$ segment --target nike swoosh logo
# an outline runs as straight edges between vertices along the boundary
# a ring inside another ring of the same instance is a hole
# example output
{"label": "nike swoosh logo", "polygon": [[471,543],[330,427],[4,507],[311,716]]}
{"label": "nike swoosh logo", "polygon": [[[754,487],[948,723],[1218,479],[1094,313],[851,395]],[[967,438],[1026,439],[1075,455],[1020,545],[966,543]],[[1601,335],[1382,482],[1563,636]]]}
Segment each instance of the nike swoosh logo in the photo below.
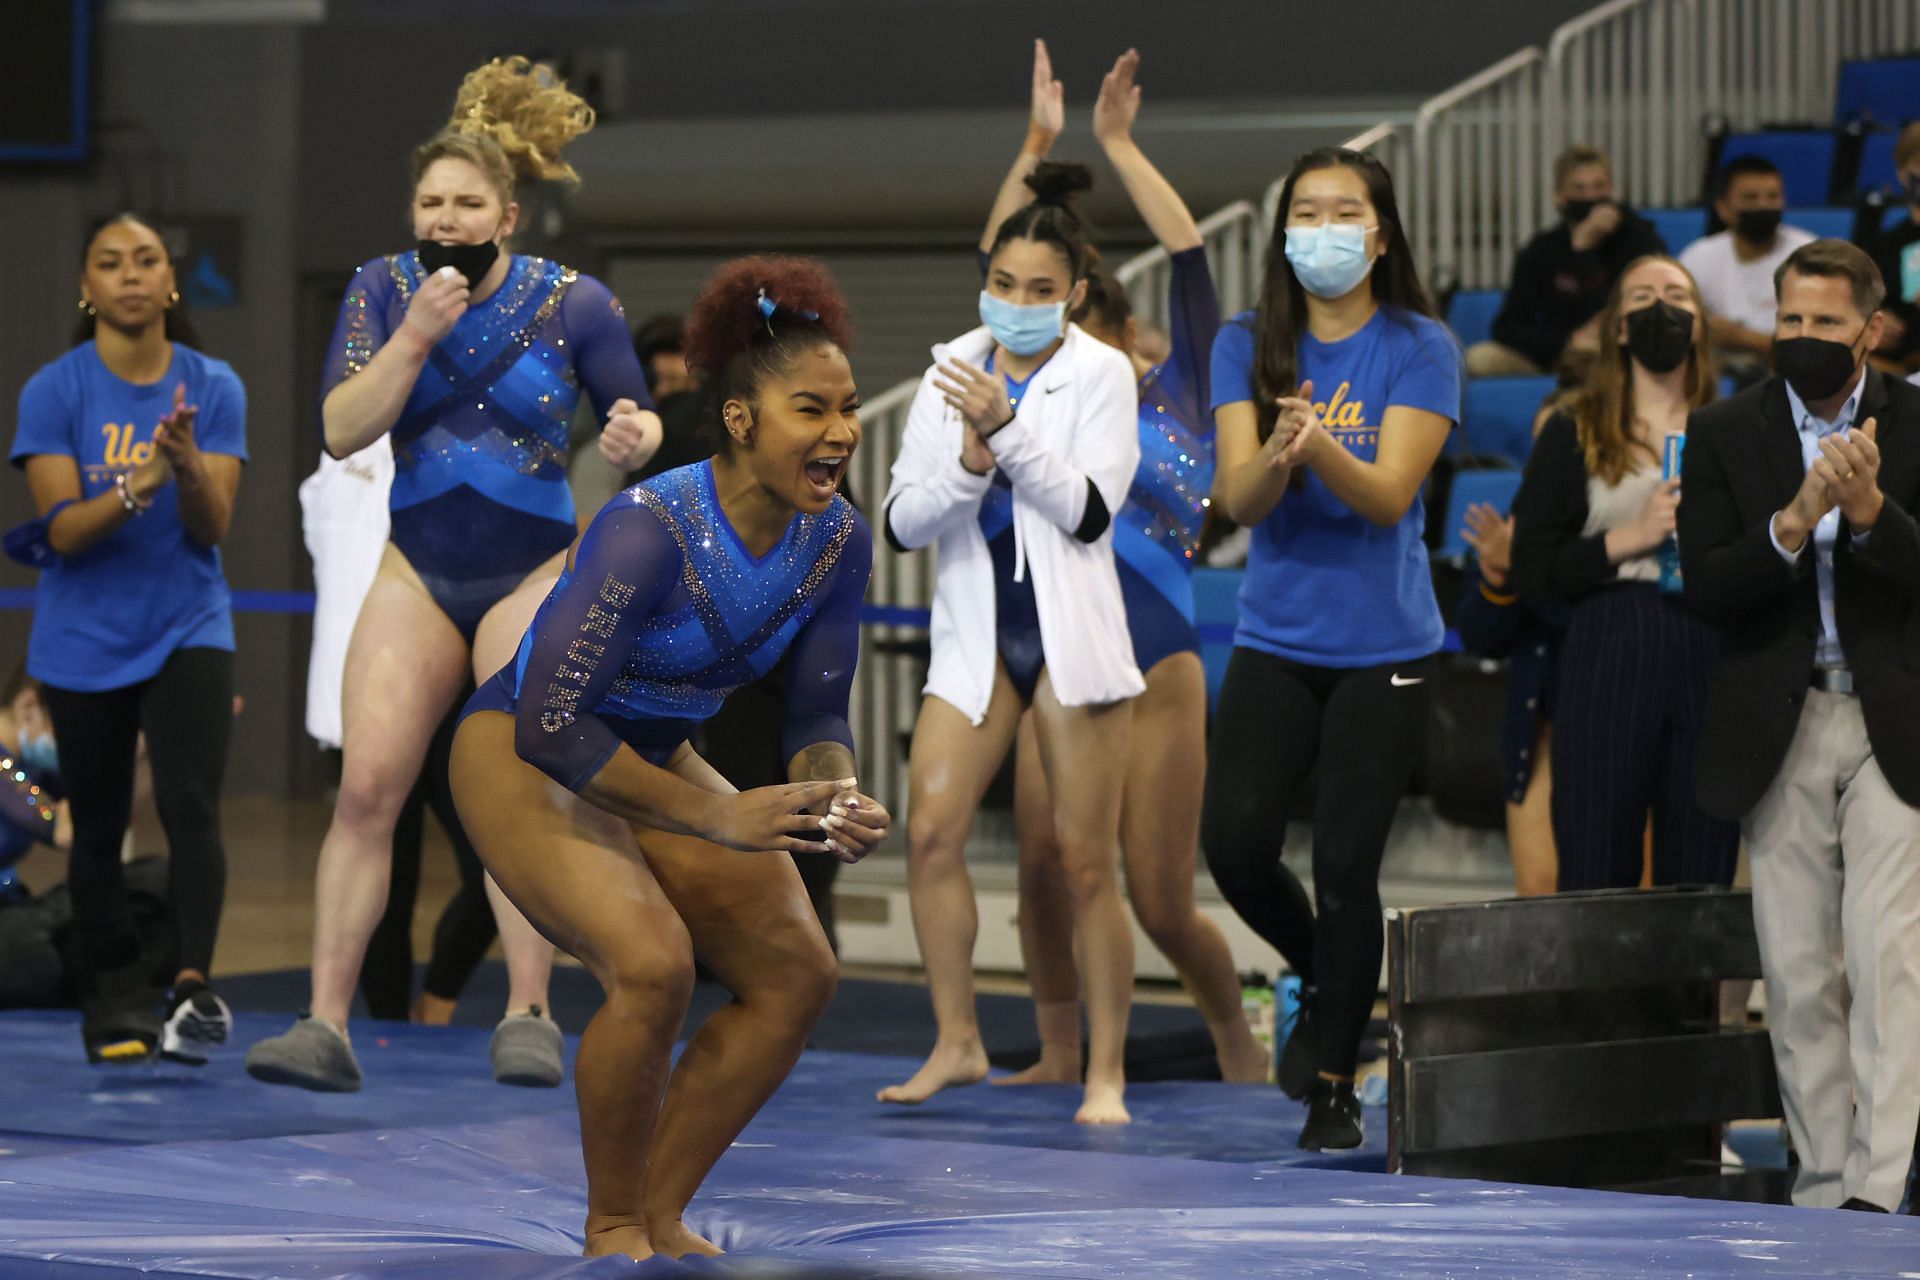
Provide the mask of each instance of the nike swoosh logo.
{"label": "nike swoosh logo", "polygon": [[1396,673],[1390,676],[1390,684],[1394,687],[1405,687],[1417,685],[1424,683],[1425,677],[1417,677],[1407,678]]}
{"label": "nike swoosh logo", "polygon": [[1043,388],[1046,394],[1051,395],[1066,384],[1061,384],[1061,386],[1050,386]]}

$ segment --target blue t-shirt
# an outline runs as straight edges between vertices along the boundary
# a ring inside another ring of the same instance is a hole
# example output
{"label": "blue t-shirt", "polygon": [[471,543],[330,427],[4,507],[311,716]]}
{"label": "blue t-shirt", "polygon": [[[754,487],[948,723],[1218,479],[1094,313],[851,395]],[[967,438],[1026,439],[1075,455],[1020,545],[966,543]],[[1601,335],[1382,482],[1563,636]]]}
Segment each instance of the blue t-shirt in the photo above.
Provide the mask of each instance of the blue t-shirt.
{"label": "blue t-shirt", "polygon": [[[234,648],[229,594],[218,550],[195,543],[180,520],[177,486],[169,482],[154,495],[152,507],[82,554],[64,558],[41,572],[28,651],[28,673],[56,688],[95,692],[134,684],[155,676],[173,652],[186,647]],[[108,371],[90,340],[40,369],[22,390],[11,460],[19,467],[32,455],[73,457],[79,467],[83,499],[111,491],[118,475],[130,473],[152,456],[154,428],[173,407],[175,386],[185,383],[187,402],[199,409],[193,433],[201,451],[245,458],[245,389],[229,365],[176,343],[167,373],[152,385],[130,384]]]}
{"label": "blue t-shirt", "polygon": [[[1287,493],[1254,532],[1241,591],[1235,644],[1305,664],[1336,668],[1355,668],[1405,661],[1439,651],[1445,630],[1432,587],[1423,536],[1426,512],[1419,497],[1396,525],[1382,528],[1357,513],[1308,470],[1304,487]],[[1462,363],[1457,345],[1438,320],[1384,307],[1363,328],[1330,345],[1303,334],[1299,341],[1299,378],[1313,383],[1317,406],[1327,430],[1359,460],[1374,461],[1384,412],[1393,405],[1428,411],[1457,423],[1461,413]],[[1213,408],[1255,398],[1253,316],[1248,311],[1221,328],[1212,353]]]}

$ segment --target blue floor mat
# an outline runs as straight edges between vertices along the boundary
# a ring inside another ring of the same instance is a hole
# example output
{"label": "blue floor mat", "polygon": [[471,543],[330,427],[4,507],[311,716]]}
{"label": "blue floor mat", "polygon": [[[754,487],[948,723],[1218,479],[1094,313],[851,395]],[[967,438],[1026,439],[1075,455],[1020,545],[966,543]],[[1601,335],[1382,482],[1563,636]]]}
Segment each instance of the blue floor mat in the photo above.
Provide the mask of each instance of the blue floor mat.
{"label": "blue floor mat", "polygon": [[[163,1062],[128,1068],[89,1068],[81,1061],[77,1013],[38,1011],[0,1014],[0,1038],[7,1046],[8,1105],[0,1119],[0,1148],[18,1147],[22,1156],[43,1153],[30,1144],[58,1140],[128,1144],[209,1139],[246,1139],[399,1127],[430,1127],[470,1121],[575,1112],[571,1082],[558,1089],[508,1088],[492,1082],[485,1029],[355,1023],[352,1036],[367,1082],[358,1094],[324,1094],[262,1085],[244,1075],[244,1046],[287,1027],[284,1015],[237,1014],[234,1042],[201,1068]],[[1296,1148],[1305,1110],[1270,1087],[1191,1082],[1132,1084],[1127,1094],[1133,1125],[1097,1128],[1072,1122],[1080,1091],[1067,1086],[997,1087],[984,1084],[948,1091],[918,1107],[884,1106],[873,1099],[879,1088],[905,1079],[919,1065],[916,1059],[841,1053],[809,1052],[763,1112],[765,1119],[796,1132],[867,1133],[890,1137],[1355,1169],[1384,1169],[1385,1111],[1368,1113],[1368,1144],[1352,1152],[1309,1153]],[[567,1038],[568,1076],[578,1039]]]}
{"label": "blue floor mat", "polygon": [[682,1264],[578,1258],[584,1197],[576,1127],[570,1117],[550,1115],[434,1129],[403,1129],[223,1143],[163,1144],[9,1163],[0,1182],[0,1273],[12,1276],[376,1276],[409,1280],[545,1280],[550,1277],[991,1277],[1458,1276],[1506,1280],[1541,1277],[1909,1276],[1920,1259],[1920,1219],[1191,1160],[891,1139],[848,1131],[829,1141],[758,1120],[720,1163],[687,1215],[689,1224],[729,1250],[728,1257]]}

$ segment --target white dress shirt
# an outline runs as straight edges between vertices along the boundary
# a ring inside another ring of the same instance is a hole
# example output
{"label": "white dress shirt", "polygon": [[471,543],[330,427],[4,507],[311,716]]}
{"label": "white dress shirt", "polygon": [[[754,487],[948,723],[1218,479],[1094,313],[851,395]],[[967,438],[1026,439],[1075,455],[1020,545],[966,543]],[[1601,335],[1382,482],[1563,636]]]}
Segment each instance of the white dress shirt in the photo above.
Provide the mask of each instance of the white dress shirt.
{"label": "white dress shirt", "polygon": [[[1837,506],[1822,517],[1808,540],[1815,550],[1815,568],[1822,633],[1815,653],[1818,666],[1840,668],[1846,665],[1835,622],[1833,573],[1834,549],[1840,517]],[[1856,387],[1832,420],[1815,417],[1789,383],[1785,386],[1805,465],[1809,469],[1822,455],[1819,445],[1822,438],[1837,432],[1844,440],[1854,424],[1867,380],[1863,373]],[[1775,549],[1788,563],[1796,563],[1808,544],[1793,553],[1783,549],[1771,520],[1768,533]],[[1852,536],[1856,545],[1866,540],[1867,533],[1854,532]]]}

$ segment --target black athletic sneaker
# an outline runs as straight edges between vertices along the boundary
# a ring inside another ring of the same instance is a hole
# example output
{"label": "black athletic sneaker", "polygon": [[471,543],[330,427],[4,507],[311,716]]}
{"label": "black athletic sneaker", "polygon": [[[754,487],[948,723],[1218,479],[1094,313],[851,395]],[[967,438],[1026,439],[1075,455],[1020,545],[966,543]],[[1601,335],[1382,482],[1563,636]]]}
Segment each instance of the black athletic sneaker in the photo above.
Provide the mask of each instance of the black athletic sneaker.
{"label": "black athletic sneaker", "polygon": [[1304,1099],[1315,1081],[1319,1067],[1314,1045],[1313,1008],[1317,994],[1313,988],[1302,986],[1298,1011],[1294,1016],[1280,1052],[1277,1067],[1277,1083],[1287,1097],[1296,1101]]}
{"label": "black athletic sneaker", "polygon": [[82,1037],[90,1064],[127,1065],[150,1060],[161,1038],[161,1020],[158,1015],[159,991],[137,961],[115,968],[97,970],[84,979]]}
{"label": "black athletic sneaker", "polygon": [[1316,1079],[1309,1091],[1307,1118],[1298,1141],[1300,1149],[1314,1151],[1351,1149],[1360,1146],[1364,1139],[1360,1105],[1351,1082]]}
{"label": "black athletic sneaker", "polygon": [[168,997],[160,1051],[163,1058],[192,1065],[204,1065],[212,1047],[225,1043],[233,1026],[232,1013],[218,995],[204,983],[190,980],[175,987]]}

